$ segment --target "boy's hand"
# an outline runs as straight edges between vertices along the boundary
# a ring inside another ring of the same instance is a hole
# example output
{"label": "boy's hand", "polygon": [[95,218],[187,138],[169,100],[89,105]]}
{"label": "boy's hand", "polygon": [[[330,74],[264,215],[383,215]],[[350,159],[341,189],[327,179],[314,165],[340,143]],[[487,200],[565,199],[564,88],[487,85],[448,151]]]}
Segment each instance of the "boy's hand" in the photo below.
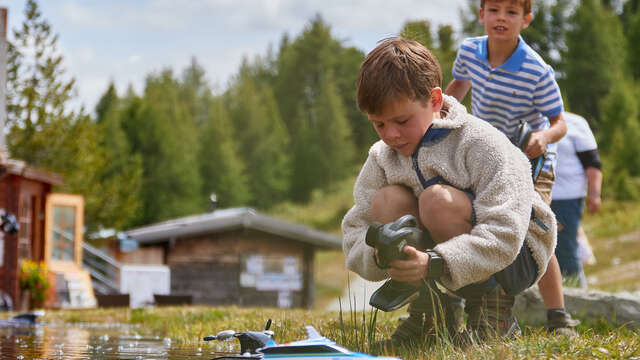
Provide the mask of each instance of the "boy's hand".
{"label": "boy's hand", "polygon": [[429,255],[411,246],[405,246],[403,252],[409,256],[406,260],[395,260],[389,264],[391,267],[387,271],[392,280],[408,283],[417,287],[421,285],[423,280],[427,274],[427,267],[429,259]]}
{"label": "boy's hand", "polygon": [[531,159],[537,158],[544,153],[546,149],[546,145],[548,144],[548,140],[544,131],[536,131],[532,133],[527,146],[524,151],[527,156]]}

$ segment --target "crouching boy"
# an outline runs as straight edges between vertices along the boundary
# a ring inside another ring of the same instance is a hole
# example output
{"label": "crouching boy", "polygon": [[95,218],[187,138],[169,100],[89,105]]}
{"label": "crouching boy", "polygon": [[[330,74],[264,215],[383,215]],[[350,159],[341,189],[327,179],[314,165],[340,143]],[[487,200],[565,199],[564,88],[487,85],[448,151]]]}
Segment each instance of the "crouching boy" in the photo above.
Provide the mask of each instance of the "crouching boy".
{"label": "crouching boy", "polygon": [[[445,313],[444,322],[450,332],[454,332],[449,298],[434,286],[434,280],[466,300],[467,330],[483,339],[490,335],[506,337],[519,332],[518,323],[511,311],[515,295],[534,284],[544,272],[556,244],[556,221],[551,210],[534,190],[529,161],[504,135],[487,123],[472,116],[454,98],[442,94],[440,66],[431,52],[417,42],[395,37],[383,41],[368,55],[361,66],[357,84],[357,100],[359,109],[368,116],[381,140],[372,146],[354,186],[354,205],[344,217],[342,227],[347,267],[368,280],[376,281],[388,278],[420,288],[420,296],[408,305],[409,316],[392,335],[390,344],[397,345],[426,340],[436,333],[436,312],[432,304],[438,301]],[[431,235],[423,249],[407,246],[403,249],[408,259],[392,261],[387,269],[377,267],[374,249],[364,242],[371,223],[388,224],[407,214],[414,215],[421,230]]]}

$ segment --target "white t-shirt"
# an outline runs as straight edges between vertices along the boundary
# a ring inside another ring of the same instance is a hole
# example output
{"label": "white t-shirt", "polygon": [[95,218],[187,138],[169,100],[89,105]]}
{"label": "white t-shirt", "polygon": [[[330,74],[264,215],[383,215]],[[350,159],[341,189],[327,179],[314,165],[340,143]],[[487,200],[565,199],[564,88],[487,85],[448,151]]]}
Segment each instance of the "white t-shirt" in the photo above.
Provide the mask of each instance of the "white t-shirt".
{"label": "white t-shirt", "polygon": [[557,144],[557,165],[555,182],[552,191],[552,200],[561,200],[582,198],[587,195],[587,183],[584,169],[576,153],[597,149],[596,141],[592,132],[586,120],[581,116],[564,111],[563,116],[567,126],[567,133]]}

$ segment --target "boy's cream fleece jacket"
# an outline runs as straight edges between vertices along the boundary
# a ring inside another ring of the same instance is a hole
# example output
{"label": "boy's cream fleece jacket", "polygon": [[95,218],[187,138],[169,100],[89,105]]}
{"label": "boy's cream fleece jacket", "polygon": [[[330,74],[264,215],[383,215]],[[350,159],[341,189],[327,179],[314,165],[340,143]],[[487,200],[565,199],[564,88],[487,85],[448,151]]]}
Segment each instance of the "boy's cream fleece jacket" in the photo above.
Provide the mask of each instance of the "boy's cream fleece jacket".
{"label": "boy's cream fleece jacket", "polygon": [[[470,234],[463,234],[438,245],[434,248],[445,260],[450,273],[439,279],[447,288],[455,290],[469,284],[483,280],[506,267],[514,261],[524,241],[531,250],[540,270],[538,280],[545,271],[556,244],[556,222],[554,214],[534,190],[529,162],[524,154],[509,141],[506,136],[487,123],[467,113],[466,109],[453,98],[445,95],[448,113],[445,118],[435,119],[428,132],[437,129],[452,129],[444,136],[432,141],[423,142],[418,148],[417,163],[425,180],[440,176],[458,189],[468,189],[476,196],[473,205],[476,215],[476,223]],[[373,257],[373,249],[365,244],[365,236],[370,220],[370,202],[376,191],[387,185],[400,184],[409,187],[418,198],[423,189],[413,165],[412,158],[403,156],[379,140],[371,148],[354,186],[354,205],[345,216],[342,223],[343,245],[348,268],[369,280],[376,281],[388,278],[387,273],[376,266]],[[531,220],[532,207],[536,217],[549,229],[547,231]]]}

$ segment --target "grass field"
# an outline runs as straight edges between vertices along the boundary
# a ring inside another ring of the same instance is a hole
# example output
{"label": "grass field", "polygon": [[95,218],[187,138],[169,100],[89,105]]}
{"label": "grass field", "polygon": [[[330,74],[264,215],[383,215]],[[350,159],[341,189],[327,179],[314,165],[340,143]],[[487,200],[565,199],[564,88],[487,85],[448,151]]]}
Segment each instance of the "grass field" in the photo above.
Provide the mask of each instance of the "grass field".
{"label": "grass field", "polygon": [[[209,307],[178,307],[134,309],[112,309],[57,311],[49,312],[42,321],[49,322],[113,322],[139,324],[146,329],[186,344],[198,343],[205,351],[215,345],[200,341],[205,336],[215,334],[221,330],[232,329],[238,331],[263,329],[267,319],[273,319],[272,329],[278,342],[284,342],[302,339],[306,336],[304,325],[312,325],[324,335],[353,350],[369,352],[371,343],[389,336],[397,324],[397,314],[377,313],[374,321],[371,313],[363,313],[292,310],[261,308]],[[578,329],[581,334],[579,338],[553,337],[539,328],[524,328],[524,335],[512,341],[494,341],[461,349],[444,342],[418,349],[404,349],[395,354],[404,359],[509,359],[536,358],[573,359],[640,359],[640,333],[620,328],[613,328],[603,323],[586,323]]]}

